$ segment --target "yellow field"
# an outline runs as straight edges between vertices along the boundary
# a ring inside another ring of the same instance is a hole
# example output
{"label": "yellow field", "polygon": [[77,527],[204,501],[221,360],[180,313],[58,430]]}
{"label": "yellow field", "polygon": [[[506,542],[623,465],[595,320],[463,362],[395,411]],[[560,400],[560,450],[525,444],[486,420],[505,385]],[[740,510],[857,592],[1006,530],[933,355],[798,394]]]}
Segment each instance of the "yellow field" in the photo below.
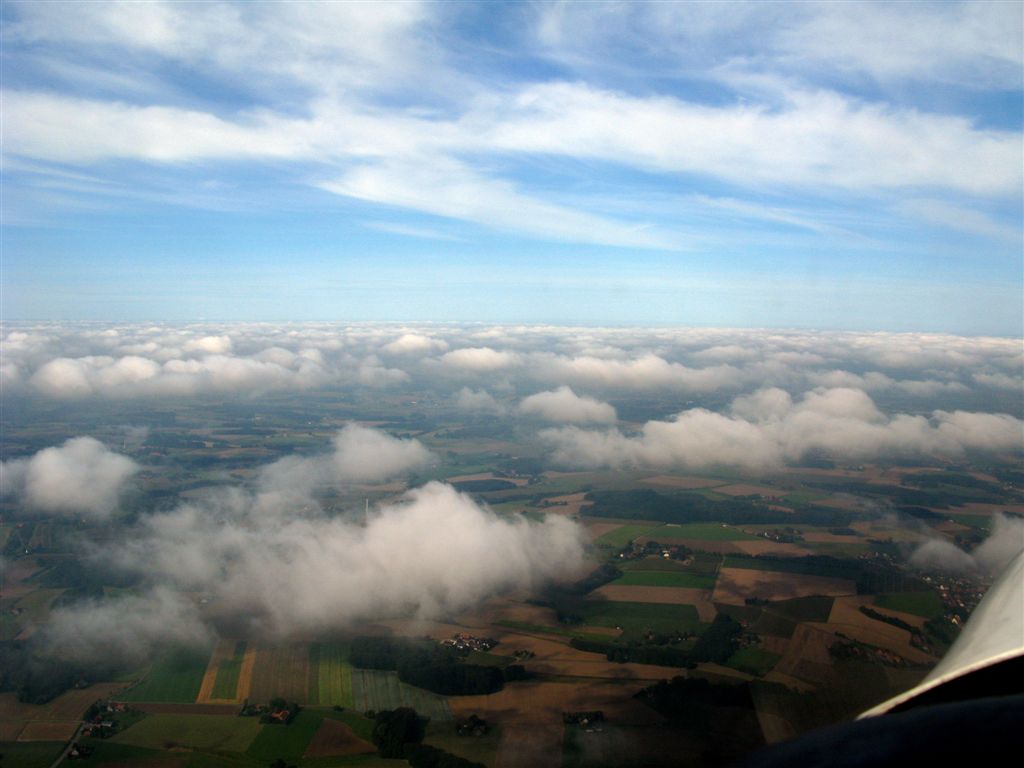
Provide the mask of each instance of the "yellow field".
{"label": "yellow field", "polygon": [[217,673],[222,661],[231,658],[234,646],[234,641],[220,639],[212,652],[196,699],[196,703],[210,703]]}

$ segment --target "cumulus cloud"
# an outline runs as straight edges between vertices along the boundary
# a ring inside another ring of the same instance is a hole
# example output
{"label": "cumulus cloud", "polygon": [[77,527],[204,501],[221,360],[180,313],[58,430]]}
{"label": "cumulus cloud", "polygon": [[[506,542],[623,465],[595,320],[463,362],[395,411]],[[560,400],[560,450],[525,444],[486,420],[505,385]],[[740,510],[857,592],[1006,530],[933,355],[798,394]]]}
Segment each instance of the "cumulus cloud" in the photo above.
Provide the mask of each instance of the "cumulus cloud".
{"label": "cumulus cloud", "polygon": [[1024,550],[1024,520],[999,514],[993,516],[991,534],[969,554],[945,539],[933,538],[920,545],[911,555],[910,562],[917,567],[944,570],[956,573],[981,574],[991,577],[998,576],[1011,560]]}
{"label": "cumulus cloud", "polygon": [[331,454],[309,457],[289,456],[265,467],[259,472],[259,480],[264,489],[306,492],[317,484],[346,483],[375,483],[398,477],[428,465],[434,456],[419,440],[395,438],[383,432],[349,423],[333,438],[333,450]]}
{"label": "cumulus cloud", "polygon": [[400,355],[423,353],[429,353],[446,350],[449,346],[444,340],[433,338],[429,336],[417,333],[407,333],[382,347],[384,351],[391,354]]}
{"label": "cumulus cloud", "polygon": [[682,467],[687,468],[727,465],[754,468],[779,466],[788,461],[797,461],[811,451],[823,451],[838,458],[858,460],[881,456],[961,456],[968,451],[1019,451],[1024,445],[1024,425],[1019,418],[1004,414],[934,411],[930,418],[906,414],[884,415],[864,391],[846,388],[814,390],[795,403],[784,390],[772,388],[736,399],[730,416],[698,408],[681,412],[670,421],[648,421],[637,436],[627,436],[617,431],[598,432],[572,427],[546,430],[540,435],[552,446],[555,460],[564,465],[589,467],[608,466]]}
{"label": "cumulus cloud", "polygon": [[515,354],[505,351],[498,351],[490,347],[470,347],[457,349],[446,353],[440,358],[443,363],[454,368],[479,372],[485,372],[498,370],[510,367],[518,361]]}
{"label": "cumulus cloud", "polygon": [[583,559],[583,537],[577,525],[561,516],[550,516],[542,522],[500,517],[449,486],[434,481],[373,512],[365,524],[294,511],[271,519],[254,510],[253,499],[218,497],[146,518],[134,537],[117,555],[120,565],[183,589],[199,590],[209,595],[211,612],[222,621],[247,621],[251,630],[283,635],[346,626],[358,620],[397,615],[436,617],[464,609],[495,593],[573,575]]}
{"label": "cumulus cloud", "polygon": [[143,595],[132,595],[101,601],[87,601],[53,611],[41,635],[42,649],[60,658],[81,662],[117,662],[138,663],[150,658],[157,650],[174,646],[204,646],[211,641],[212,635],[193,603],[168,587],[157,587]]}
{"label": "cumulus cloud", "polygon": [[518,408],[521,413],[556,422],[581,422],[614,423],[617,419],[616,410],[610,405],[592,398],[578,396],[569,386],[563,386],[553,391],[543,392],[526,397],[520,403]]}
{"label": "cumulus cloud", "polygon": [[80,514],[97,519],[108,519],[117,509],[119,497],[129,480],[141,469],[132,459],[110,451],[105,445],[90,437],[79,437],[68,440],[60,446],[43,449],[29,458],[4,462],[0,468],[2,494],[16,496],[28,510],[43,513],[66,515]]}

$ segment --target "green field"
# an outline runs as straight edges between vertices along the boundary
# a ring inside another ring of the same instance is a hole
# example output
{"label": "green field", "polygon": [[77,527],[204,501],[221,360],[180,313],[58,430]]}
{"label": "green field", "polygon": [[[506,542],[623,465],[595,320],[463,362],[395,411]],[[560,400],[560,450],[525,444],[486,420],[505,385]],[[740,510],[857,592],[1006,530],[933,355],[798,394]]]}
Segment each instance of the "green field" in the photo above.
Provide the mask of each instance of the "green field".
{"label": "green field", "polygon": [[654,526],[647,524],[638,525],[636,524],[626,524],[614,530],[607,532],[596,540],[596,545],[618,548],[624,547],[637,538],[646,535],[652,535],[652,532],[661,530],[662,526],[658,525]]}
{"label": "green field", "polygon": [[956,522],[969,527],[987,531],[991,529],[992,523],[992,517],[988,515],[962,514],[951,514],[947,516]]}
{"label": "green field", "polygon": [[337,643],[318,643],[310,645],[310,662],[317,674],[317,700],[320,705],[339,705],[347,707],[355,706],[352,691],[352,668],[348,663],[348,644]]}
{"label": "green field", "polygon": [[137,685],[124,692],[120,697],[126,701],[192,703],[196,700],[209,659],[209,649],[201,652],[186,650],[178,650],[170,652],[156,661],[144,679]]}
{"label": "green field", "polygon": [[666,526],[661,534],[666,538],[677,539],[690,539],[714,541],[749,540],[759,538],[737,528],[718,523],[692,523],[690,524]]}
{"label": "green field", "polygon": [[353,668],[351,672],[352,684],[353,706],[360,711],[391,709],[403,706],[414,708],[417,712],[434,720],[451,720],[452,716],[445,697],[403,683],[399,680],[396,672]]}
{"label": "green field", "polygon": [[781,656],[756,647],[749,647],[738,650],[725,662],[726,666],[760,677],[768,673],[779,660]]}
{"label": "green field", "polygon": [[896,611],[904,612],[930,619],[942,615],[943,611],[942,601],[934,591],[923,591],[882,594],[876,597],[874,602],[876,606]]}
{"label": "green field", "polygon": [[245,641],[239,641],[235,645],[231,659],[223,659],[218,667],[212,693],[212,699],[236,699],[238,682],[242,662],[247,645]]}
{"label": "green field", "polygon": [[152,749],[167,749],[174,747],[232,752],[245,752],[262,728],[256,717],[242,717],[231,715],[154,714],[142,720],[122,733],[113,737],[114,742]]}
{"label": "green field", "polygon": [[64,748],[64,742],[0,742],[0,764],[5,768],[44,768],[51,765]]}
{"label": "green field", "polygon": [[294,760],[301,757],[323,719],[323,714],[309,710],[301,710],[288,725],[266,725],[254,738],[246,751],[248,756],[257,760],[269,762],[281,758],[288,760]]}
{"label": "green field", "polygon": [[699,632],[707,625],[700,623],[695,606],[689,605],[681,605],[612,601],[586,601],[580,609],[585,623],[593,626],[608,627],[621,627],[624,631],[624,636],[649,630],[659,632],[686,631]]}
{"label": "green field", "polygon": [[612,584],[630,586],[645,586],[682,587],[709,590],[714,589],[716,578],[709,574],[677,572],[658,570],[629,570]]}
{"label": "green field", "polygon": [[79,742],[94,750],[88,759],[90,765],[100,765],[108,763],[118,763],[122,765],[139,765],[143,766],[151,762],[155,762],[166,765],[168,753],[159,749],[150,749],[117,742],[110,739],[85,738]]}

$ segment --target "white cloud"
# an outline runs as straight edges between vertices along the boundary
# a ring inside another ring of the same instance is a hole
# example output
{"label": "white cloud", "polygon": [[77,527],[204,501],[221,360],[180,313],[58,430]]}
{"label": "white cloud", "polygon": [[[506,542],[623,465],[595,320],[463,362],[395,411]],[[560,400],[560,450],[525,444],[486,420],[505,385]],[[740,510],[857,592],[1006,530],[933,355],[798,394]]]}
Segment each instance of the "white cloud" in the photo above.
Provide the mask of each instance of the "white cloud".
{"label": "white cloud", "polygon": [[612,423],[618,420],[615,409],[610,405],[592,398],[578,396],[569,386],[563,386],[553,391],[543,392],[528,396],[521,401],[518,408],[521,413],[539,417],[547,421],[560,422],[585,422]]}
{"label": "white cloud", "polygon": [[440,358],[442,363],[457,369],[480,372],[494,371],[514,366],[519,360],[513,352],[499,351],[489,347],[468,347],[454,350],[446,353]]}
{"label": "white cloud", "polygon": [[882,456],[925,456],[958,457],[969,451],[1010,452],[1024,449],[1024,425],[1019,418],[1004,414],[935,411],[930,418],[905,414],[884,415],[863,391],[843,388],[808,392],[795,404],[787,393],[778,389],[765,390],[735,400],[732,417],[696,408],[677,414],[672,421],[648,421],[637,437],[629,437],[617,431],[597,432],[571,427],[546,430],[540,434],[553,447],[553,458],[562,465],[591,467],[622,466],[699,468],[717,465],[729,465],[756,469],[781,465],[788,461],[797,461],[811,451],[824,451],[840,459],[860,460]]}
{"label": "white cloud", "polygon": [[383,432],[349,423],[333,438],[333,450],[331,454],[309,457],[289,456],[261,469],[259,478],[262,489],[268,492],[288,493],[292,495],[308,493],[316,484],[355,483],[376,483],[402,476],[428,465],[434,456],[419,440],[395,438]]}
{"label": "white cloud", "polygon": [[250,621],[253,631],[290,634],[348,626],[355,621],[397,615],[436,617],[463,609],[501,591],[530,587],[575,573],[583,554],[581,529],[561,516],[550,516],[543,523],[499,517],[445,484],[431,483],[408,493],[403,499],[375,511],[363,526],[339,517],[310,516],[291,512],[271,519],[253,512],[252,504],[191,506],[145,519],[142,529],[120,554],[119,562],[159,580],[207,592],[218,615]]}
{"label": "white cloud", "polygon": [[382,347],[385,352],[398,355],[415,354],[423,354],[446,350],[449,346],[444,340],[418,333],[406,333]]}
{"label": "white cloud", "polygon": [[962,573],[979,573],[991,577],[997,577],[1010,562],[1024,550],[1024,520],[998,514],[993,516],[991,531],[984,541],[969,553],[944,539],[933,538],[920,545],[911,555],[910,562],[918,567],[931,568]]}
{"label": "white cloud", "polygon": [[97,519],[107,519],[116,512],[120,495],[129,481],[140,469],[134,461],[111,451],[98,441],[89,437],[79,437],[68,440],[60,446],[43,449],[27,459],[16,459],[0,464],[0,489],[4,494],[16,496],[30,511],[68,515],[80,514]]}
{"label": "white cloud", "polygon": [[165,587],[158,587],[142,595],[128,595],[104,601],[89,601],[54,610],[42,631],[42,642],[45,650],[61,658],[82,662],[107,663],[113,662],[138,664],[151,659],[161,649],[183,645],[201,647],[212,642],[212,632],[204,625],[194,604],[181,595]]}

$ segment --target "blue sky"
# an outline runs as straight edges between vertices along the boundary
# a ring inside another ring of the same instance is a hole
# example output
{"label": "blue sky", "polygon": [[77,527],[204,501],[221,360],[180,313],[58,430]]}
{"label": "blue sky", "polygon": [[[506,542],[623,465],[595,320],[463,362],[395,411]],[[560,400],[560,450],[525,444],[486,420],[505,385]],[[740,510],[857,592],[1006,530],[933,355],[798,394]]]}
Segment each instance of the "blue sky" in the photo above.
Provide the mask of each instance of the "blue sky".
{"label": "blue sky", "polygon": [[1022,3],[247,3],[3,3],[3,317],[7,319],[198,320],[419,320],[922,330],[1018,335],[1022,334]]}

